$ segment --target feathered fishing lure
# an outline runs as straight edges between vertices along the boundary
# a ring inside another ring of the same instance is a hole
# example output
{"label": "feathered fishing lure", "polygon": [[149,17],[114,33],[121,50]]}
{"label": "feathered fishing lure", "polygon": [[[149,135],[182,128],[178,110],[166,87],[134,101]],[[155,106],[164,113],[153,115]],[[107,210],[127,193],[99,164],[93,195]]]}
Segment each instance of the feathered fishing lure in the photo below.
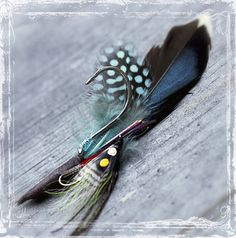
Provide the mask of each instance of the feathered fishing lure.
{"label": "feathered fishing lure", "polygon": [[[107,104],[110,110],[108,119],[112,120],[105,126],[103,121],[96,123],[99,130],[83,142],[78,153],[71,159],[51,173],[38,184],[21,197],[18,203],[22,203],[30,199],[37,199],[47,194],[58,194],[63,195],[64,201],[60,206],[70,206],[74,212],[72,216],[79,218],[79,231],[87,227],[89,223],[95,219],[108,197],[115,183],[119,170],[119,164],[124,152],[124,147],[132,141],[139,138],[169,114],[180,101],[199,80],[206,67],[211,44],[210,39],[210,23],[207,16],[203,16],[183,26],[177,26],[171,29],[162,47],[153,46],[146,55],[143,61],[135,58],[133,46],[123,44],[113,47],[109,47],[104,50],[104,54],[100,58],[101,68],[87,82],[95,81],[94,87],[90,96],[96,101],[96,105]],[[125,105],[116,117],[115,105]],[[66,222],[73,218],[71,216]]]}

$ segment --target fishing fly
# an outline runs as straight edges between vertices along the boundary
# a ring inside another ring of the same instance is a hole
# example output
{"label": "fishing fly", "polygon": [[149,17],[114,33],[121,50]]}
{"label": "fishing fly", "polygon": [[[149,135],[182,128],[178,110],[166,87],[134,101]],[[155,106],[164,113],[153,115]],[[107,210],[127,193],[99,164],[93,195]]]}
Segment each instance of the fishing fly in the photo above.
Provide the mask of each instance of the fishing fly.
{"label": "fishing fly", "polygon": [[[38,199],[46,195],[61,195],[61,207],[70,205],[73,210],[73,217],[78,219],[78,230],[81,231],[87,228],[100,212],[109,196],[116,182],[119,171],[119,165],[125,154],[125,149],[131,142],[136,141],[171,113],[177,105],[199,81],[207,65],[211,43],[211,27],[209,17],[204,15],[185,25],[173,27],[169,32],[162,46],[153,46],[141,61],[134,53],[134,46],[122,43],[106,48],[100,58],[100,68],[85,84],[94,83],[89,96],[97,101],[107,105],[109,111],[101,113],[106,114],[110,121],[104,124],[103,120],[96,120],[97,131],[83,141],[77,154],[58,168],[53,171],[34,187],[27,192],[18,200],[18,205],[30,199]],[[73,218],[69,217],[67,222]]]}

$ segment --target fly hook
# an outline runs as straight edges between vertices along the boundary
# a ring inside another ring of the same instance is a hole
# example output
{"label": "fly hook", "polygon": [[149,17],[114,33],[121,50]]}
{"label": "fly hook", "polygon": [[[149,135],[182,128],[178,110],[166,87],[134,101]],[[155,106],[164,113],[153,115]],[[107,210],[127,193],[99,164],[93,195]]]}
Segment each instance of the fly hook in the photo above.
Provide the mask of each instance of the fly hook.
{"label": "fly hook", "polygon": [[[109,70],[113,70],[119,73],[123,78],[125,82],[126,86],[126,100],[124,104],[123,108],[119,114],[111,121],[106,125],[93,134],[91,137],[83,142],[81,147],[79,151],[79,155],[80,153],[81,157],[91,144],[94,138],[99,135],[103,133],[109,129],[119,118],[121,118],[126,111],[129,106],[131,99],[131,86],[128,78],[124,72],[118,68],[113,66],[105,66],[102,68],[97,70],[94,75],[87,80],[85,84],[87,85],[94,81],[97,76],[103,72]],[[65,173],[60,175],[59,179],[58,180],[59,184],[66,187],[76,184],[79,180],[79,179],[70,183],[66,183],[62,182],[62,178],[70,173],[70,171],[68,171]]]}
{"label": "fly hook", "polygon": [[87,151],[89,147],[92,143],[93,139],[97,136],[103,133],[109,129],[119,118],[121,118],[128,108],[131,101],[131,86],[128,78],[124,72],[117,67],[111,66],[105,66],[102,68],[97,70],[93,76],[87,80],[86,85],[90,84],[99,74],[105,71],[109,70],[113,70],[119,73],[123,78],[125,82],[126,86],[126,100],[123,108],[119,114],[111,121],[106,125],[93,134],[90,138],[85,140],[82,144],[79,150],[79,154],[82,155]]}

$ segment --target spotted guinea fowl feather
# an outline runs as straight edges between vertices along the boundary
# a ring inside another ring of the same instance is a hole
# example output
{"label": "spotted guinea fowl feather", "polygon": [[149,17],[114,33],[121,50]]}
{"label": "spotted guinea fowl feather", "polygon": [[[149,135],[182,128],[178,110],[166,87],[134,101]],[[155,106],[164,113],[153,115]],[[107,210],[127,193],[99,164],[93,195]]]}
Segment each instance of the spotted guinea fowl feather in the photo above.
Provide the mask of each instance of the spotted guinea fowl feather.
{"label": "spotted guinea fowl feather", "polygon": [[[119,41],[119,44],[115,44],[102,50],[99,60],[100,66],[114,66],[119,68],[125,73],[126,73],[131,85],[132,91],[133,100],[147,95],[147,89],[150,87],[151,81],[149,70],[143,63],[140,56],[139,58],[136,54],[136,50],[132,44]],[[108,70],[108,71],[100,75],[96,79],[97,82],[94,86],[95,93],[102,93],[106,94],[110,101],[117,101],[118,98],[122,103],[125,99],[125,93],[126,87],[123,80],[122,76],[117,74],[118,73],[112,70]]]}

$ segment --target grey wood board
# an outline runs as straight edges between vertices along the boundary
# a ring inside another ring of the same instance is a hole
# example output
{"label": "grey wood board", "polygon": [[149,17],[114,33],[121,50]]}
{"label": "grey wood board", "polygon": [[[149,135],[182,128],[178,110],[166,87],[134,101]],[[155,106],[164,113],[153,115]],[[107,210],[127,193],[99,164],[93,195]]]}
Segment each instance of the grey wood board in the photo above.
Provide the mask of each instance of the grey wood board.
{"label": "grey wood board", "polygon": [[[77,130],[81,115],[80,107],[88,89],[84,84],[86,80],[94,71],[100,49],[118,39],[124,39],[128,42],[133,42],[142,57],[152,45],[162,43],[169,29],[174,25],[190,21],[191,17],[169,17],[151,16],[140,18],[109,15],[97,16],[50,17],[46,16],[37,17],[33,19],[27,16],[18,15],[14,17],[15,24],[14,29],[15,41],[12,47],[14,63],[13,67],[14,77],[14,193],[13,201],[18,198],[50,171],[71,157],[77,151],[82,132]],[[147,222],[168,219],[188,219],[192,217],[203,217],[210,220],[217,221],[221,219],[221,209],[227,202],[227,178],[226,97],[227,82],[226,59],[226,35],[216,31],[213,37],[213,45],[207,69],[198,85],[187,95],[174,112],[139,141],[143,150],[122,164],[119,178],[114,190],[92,229],[88,231],[86,235],[106,234],[111,235],[160,234],[167,234],[171,231],[164,229],[133,230],[129,229],[119,229],[111,224],[116,223],[124,223]],[[50,220],[50,208],[54,203],[52,199],[43,203],[37,204],[30,202],[14,208],[14,217],[17,222],[12,225],[11,233],[39,236],[51,235],[50,224],[63,220],[58,210],[58,221]],[[220,28],[225,29],[226,16],[221,16],[218,22],[217,17],[213,19],[213,29]],[[69,235],[76,225],[76,220],[55,234],[59,235]],[[182,234],[188,231],[175,229]]]}

